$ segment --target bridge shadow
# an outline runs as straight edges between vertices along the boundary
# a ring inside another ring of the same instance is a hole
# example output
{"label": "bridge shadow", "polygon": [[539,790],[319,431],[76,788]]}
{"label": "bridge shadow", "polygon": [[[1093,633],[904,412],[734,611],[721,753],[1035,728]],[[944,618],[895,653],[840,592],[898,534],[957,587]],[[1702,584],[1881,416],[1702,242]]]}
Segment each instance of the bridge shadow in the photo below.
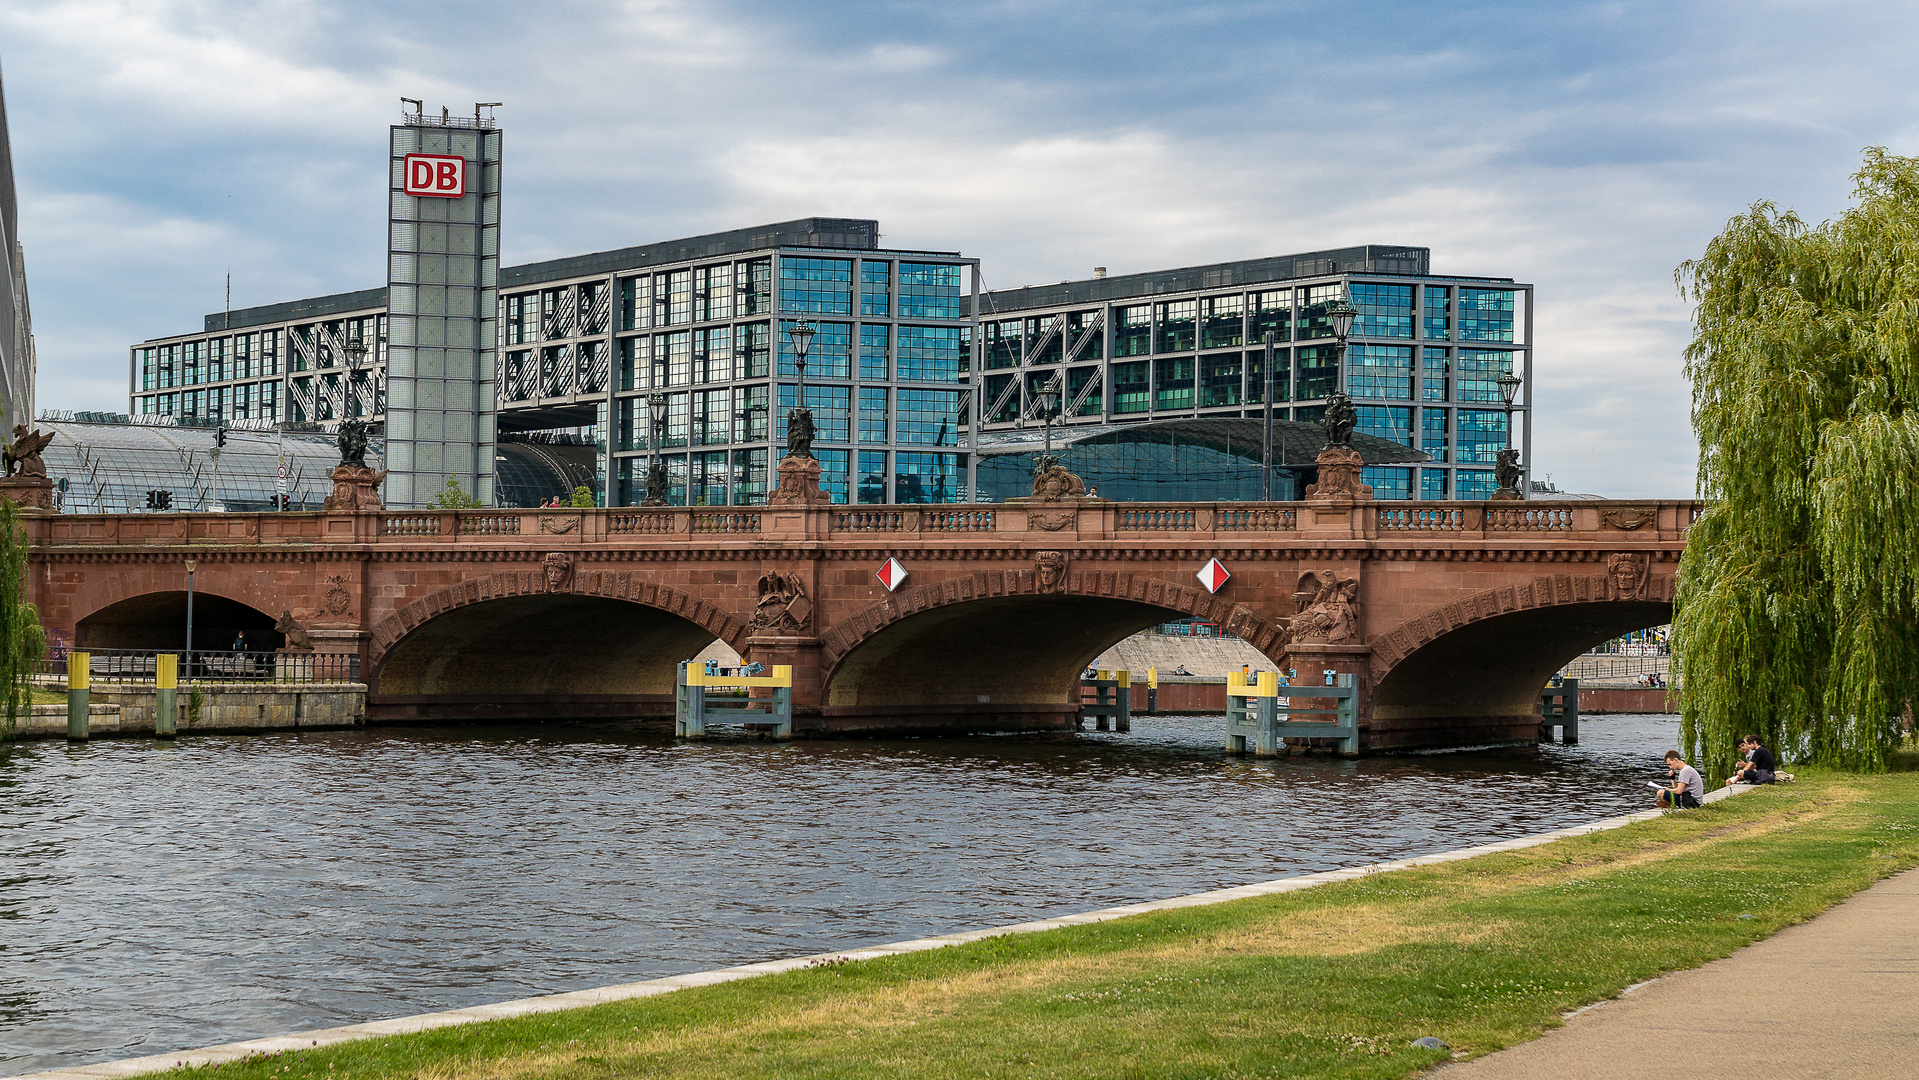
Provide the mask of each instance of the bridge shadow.
{"label": "bridge shadow", "polygon": [[1376,671],[1369,747],[1456,745],[1531,740],[1537,732],[1537,693],[1554,674],[1588,649],[1628,632],[1671,622],[1672,604],[1655,600],[1607,600],[1514,611],[1471,622],[1427,640],[1382,674]]}
{"label": "bridge shadow", "polygon": [[692,657],[714,640],[713,630],[669,612],[624,600],[568,593],[513,596],[471,603],[434,616],[401,637],[380,658],[369,689],[368,716],[373,721],[535,719],[559,716],[586,718],[671,717],[677,663]]}
{"label": "bridge shadow", "polygon": [[[74,646],[96,649],[178,650],[186,646],[187,593],[183,590],[142,594],[113,603],[76,622]],[[237,637],[244,631],[248,650],[275,650],[284,644],[284,635],[274,629],[276,617],[236,600],[197,589],[193,599],[193,649],[211,651],[232,649]]]}
{"label": "bridge shadow", "polygon": [[821,719],[834,730],[995,731],[1069,729],[1076,726],[1080,675],[1089,663],[1123,639],[1156,624],[1187,616],[1186,611],[1112,597],[1040,593],[989,597],[944,605],[898,619],[858,641],[830,670],[824,695]]}

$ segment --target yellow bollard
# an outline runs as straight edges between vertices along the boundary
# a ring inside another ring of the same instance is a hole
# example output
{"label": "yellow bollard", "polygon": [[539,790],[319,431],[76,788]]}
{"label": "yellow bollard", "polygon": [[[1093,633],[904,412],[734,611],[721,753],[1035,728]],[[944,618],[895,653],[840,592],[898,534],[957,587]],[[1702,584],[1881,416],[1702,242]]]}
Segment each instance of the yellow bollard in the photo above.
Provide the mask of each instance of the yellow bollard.
{"label": "yellow bollard", "polygon": [[154,726],[156,739],[175,739],[178,710],[177,684],[178,656],[172,653],[162,653],[156,657],[156,706]]}
{"label": "yellow bollard", "polygon": [[68,719],[67,740],[72,741],[87,741],[90,735],[90,653],[75,651],[68,655]]}

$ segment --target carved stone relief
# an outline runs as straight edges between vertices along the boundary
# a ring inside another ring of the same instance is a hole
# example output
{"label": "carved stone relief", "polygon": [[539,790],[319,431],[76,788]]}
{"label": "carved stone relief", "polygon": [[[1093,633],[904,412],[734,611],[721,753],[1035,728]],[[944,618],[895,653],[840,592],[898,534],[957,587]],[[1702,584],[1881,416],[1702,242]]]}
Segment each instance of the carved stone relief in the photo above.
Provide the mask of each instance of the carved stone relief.
{"label": "carved stone relief", "polygon": [[1351,644],[1356,642],[1359,628],[1357,608],[1358,582],[1353,578],[1340,579],[1332,570],[1302,573],[1294,596],[1296,613],[1289,622],[1291,641],[1301,644]]}
{"label": "carved stone relief", "polygon": [[566,586],[573,572],[572,556],[564,553],[554,552],[546,555],[542,561],[543,570],[549,591],[562,591]]}
{"label": "carved stone relief", "polygon": [[1035,564],[1037,592],[1057,592],[1063,587],[1067,561],[1065,554],[1059,551],[1043,551],[1036,553]]}
{"label": "carved stone relief", "polygon": [[1643,599],[1646,594],[1649,577],[1649,557],[1640,553],[1615,553],[1607,559],[1608,578],[1612,586],[1613,598],[1619,600],[1630,600]]}
{"label": "carved stone relief", "polygon": [[783,573],[769,570],[758,579],[758,596],[750,626],[751,632],[756,634],[793,635],[806,631],[810,626],[813,607],[799,575],[792,572]]}

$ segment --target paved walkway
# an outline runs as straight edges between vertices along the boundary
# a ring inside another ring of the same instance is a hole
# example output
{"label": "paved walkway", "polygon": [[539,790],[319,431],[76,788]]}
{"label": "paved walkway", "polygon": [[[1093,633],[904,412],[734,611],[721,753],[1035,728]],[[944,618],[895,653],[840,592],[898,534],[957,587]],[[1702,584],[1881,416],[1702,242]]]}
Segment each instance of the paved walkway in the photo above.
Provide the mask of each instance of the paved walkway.
{"label": "paved walkway", "polygon": [[1690,1076],[1754,1078],[1909,1078],[1919,1074],[1919,1026],[1911,1007],[1919,988],[1919,869],[1884,880],[1820,916],[1706,966],[1668,976],[1580,1014],[1538,1040],[1467,1063],[1436,1069],[1433,1080],[1620,1080]]}

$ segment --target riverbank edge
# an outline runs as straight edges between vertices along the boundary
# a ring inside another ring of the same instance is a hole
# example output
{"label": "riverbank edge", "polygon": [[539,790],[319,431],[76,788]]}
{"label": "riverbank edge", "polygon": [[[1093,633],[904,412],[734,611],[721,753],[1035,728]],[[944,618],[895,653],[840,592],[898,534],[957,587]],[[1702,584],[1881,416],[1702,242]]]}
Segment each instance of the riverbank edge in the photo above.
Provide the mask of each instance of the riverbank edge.
{"label": "riverbank edge", "polygon": [[[1672,812],[1654,809],[1494,843],[1403,859],[1285,878],[1045,919],[840,951],[728,967],[642,981],[215,1045],[206,1047],[19,1075],[6,1080],[109,1080],[150,1075],[179,1067],[227,1063],[251,1056],[305,1050],[363,1040],[586,1007],[792,971],[822,964],[866,960],[969,943],[1002,935],[1034,933],[1164,911],[1298,891],[1372,875],[1441,864],[1534,847],[1654,820]],[[1756,789],[1738,785],[1708,792],[1705,801],[1710,804]]]}

